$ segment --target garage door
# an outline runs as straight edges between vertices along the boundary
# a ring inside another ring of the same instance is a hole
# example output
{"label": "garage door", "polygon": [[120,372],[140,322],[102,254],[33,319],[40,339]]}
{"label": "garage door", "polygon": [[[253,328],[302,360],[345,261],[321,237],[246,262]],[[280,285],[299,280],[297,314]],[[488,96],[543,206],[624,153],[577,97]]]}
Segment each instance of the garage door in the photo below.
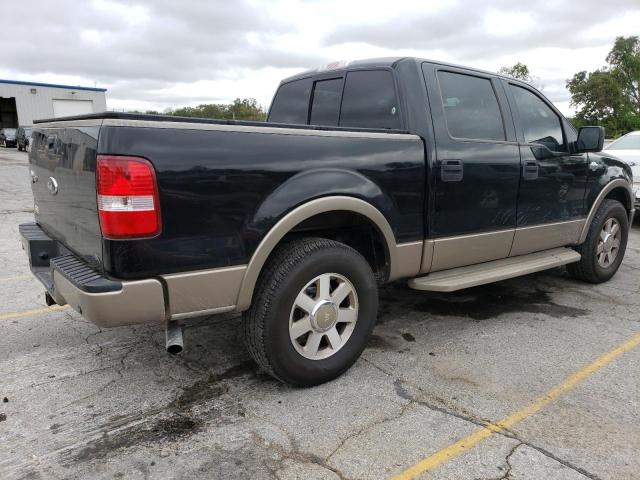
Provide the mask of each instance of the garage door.
{"label": "garage door", "polygon": [[53,102],[54,117],[62,117],[87,114],[93,113],[93,104],[92,100],[70,100],[54,99]]}

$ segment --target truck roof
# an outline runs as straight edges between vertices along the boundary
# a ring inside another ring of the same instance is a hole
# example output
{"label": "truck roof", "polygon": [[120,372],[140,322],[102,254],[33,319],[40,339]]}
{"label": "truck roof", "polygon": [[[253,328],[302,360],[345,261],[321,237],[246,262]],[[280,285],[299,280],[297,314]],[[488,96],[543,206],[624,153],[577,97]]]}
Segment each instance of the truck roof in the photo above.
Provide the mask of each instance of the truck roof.
{"label": "truck roof", "polygon": [[280,84],[289,82],[294,80],[308,77],[331,71],[340,72],[348,69],[357,68],[369,68],[392,67],[402,61],[413,61],[417,63],[427,62],[444,66],[464,69],[470,71],[493,75],[513,81],[520,82],[517,79],[494,72],[452,63],[417,57],[406,57],[396,56],[394,57],[385,57],[373,58],[350,61],[335,61],[314,69],[307,70],[283,79]]}

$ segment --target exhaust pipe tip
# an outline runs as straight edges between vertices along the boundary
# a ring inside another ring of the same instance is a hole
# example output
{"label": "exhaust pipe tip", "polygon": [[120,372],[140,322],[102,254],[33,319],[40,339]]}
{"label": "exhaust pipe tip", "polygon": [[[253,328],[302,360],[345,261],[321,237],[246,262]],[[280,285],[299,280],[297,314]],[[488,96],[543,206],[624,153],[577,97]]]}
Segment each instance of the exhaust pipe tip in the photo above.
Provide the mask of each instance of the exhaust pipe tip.
{"label": "exhaust pipe tip", "polygon": [[170,354],[174,355],[179,354],[183,351],[184,347],[183,338],[183,333],[182,326],[176,321],[171,321],[167,323],[166,332],[166,351]]}
{"label": "exhaust pipe tip", "polygon": [[45,304],[48,306],[56,305],[57,303],[55,299],[53,298],[49,292],[45,291]]}

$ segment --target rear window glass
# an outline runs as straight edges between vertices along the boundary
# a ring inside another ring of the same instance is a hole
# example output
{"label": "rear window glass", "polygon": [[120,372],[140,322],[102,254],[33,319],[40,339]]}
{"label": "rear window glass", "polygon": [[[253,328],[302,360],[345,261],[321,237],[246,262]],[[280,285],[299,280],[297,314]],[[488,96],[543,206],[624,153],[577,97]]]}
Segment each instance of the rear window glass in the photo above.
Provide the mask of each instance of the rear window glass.
{"label": "rear window glass", "polygon": [[393,129],[397,129],[401,127],[397,100],[391,71],[383,70],[374,70],[370,71],[356,71],[347,73],[340,116],[340,126],[351,127]]}
{"label": "rear window glass", "polygon": [[311,111],[310,124],[315,125],[323,125],[336,126],[338,122],[342,83],[342,78],[324,80],[315,82]]}
{"label": "rear window glass", "polygon": [[451,136],[457,138],[500,141],[505,140],[504,126],[497,99],[490,80],[469,75],[440,71],[438,75],[447,127]]}
{"label": "rear window glass", "polygon": [[308,109],[311,89],[311,83],[310,79],[303,79],[294,81],[281,85],[277,92],[270,109],[268,121],[278,123],[307,124]]}

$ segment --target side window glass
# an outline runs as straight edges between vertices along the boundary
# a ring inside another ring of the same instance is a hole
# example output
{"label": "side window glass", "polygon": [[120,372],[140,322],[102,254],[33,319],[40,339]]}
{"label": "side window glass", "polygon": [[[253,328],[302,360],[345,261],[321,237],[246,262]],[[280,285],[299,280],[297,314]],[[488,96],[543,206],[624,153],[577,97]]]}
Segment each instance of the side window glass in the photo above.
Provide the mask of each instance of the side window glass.
{"label": "side window glass", "polygon": [[359,71],[349,72],[346,79],[340,117],[340,126],[366,128],[397,129],[401,128],[398,104],[391,72],[386,70],[373,70],[369,71]]}
{"label": "side window glass", "polygon": [[268,121],[275,123],[307,124],[307,119],[309,102],[311,87],[311,79],[303,79],[287,83],[280,86],[273,100],[269,113]]}
{"label": "side window glass", "polygon": [[510,85],[516,104],[519,115],[524,137],[526,143],[536,143],[541,144],[553,151],[560,152],[565,150],[564,143],[563,133],[560,120],[556,113],[541,99],[535,94],[524,88],[513,85]]}
{"label": "side window glass", "polygon": [[342,78],[338,78],[328,80],[316,81],[314,85],[313,97],[311,109],[310,122],[311,125],[317,125],[336,126],[338,122],[342,84]]}
{"label": "side window glass", "polygon": [[439,71],[438,76],[447,127],[451,136],[456,138],[501,141],[506,139],[503,121],[496,95],[489,79],[449,72]]}

